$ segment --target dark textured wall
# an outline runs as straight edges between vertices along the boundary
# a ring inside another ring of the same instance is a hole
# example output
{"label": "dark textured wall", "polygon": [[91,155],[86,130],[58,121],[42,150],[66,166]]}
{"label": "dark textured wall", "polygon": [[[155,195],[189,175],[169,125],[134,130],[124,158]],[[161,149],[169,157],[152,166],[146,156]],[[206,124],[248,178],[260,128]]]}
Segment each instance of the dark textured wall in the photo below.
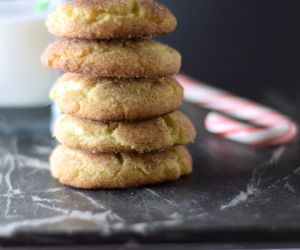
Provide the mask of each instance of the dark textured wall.
{"label": "dark textured wall", "polygon": [[272,87],[276,90],[284,91],[289,90],[288,96],[300,96],[299,90],[300,80],[300,38],[300,0],[160,0],[166,5],[177,15],[179,24],[177,30],[173,34],[159,38],[180,50],[184,56],[183,71],[197,78],[231,90],[237,91],[245,95],[254,96],[260,89]]}

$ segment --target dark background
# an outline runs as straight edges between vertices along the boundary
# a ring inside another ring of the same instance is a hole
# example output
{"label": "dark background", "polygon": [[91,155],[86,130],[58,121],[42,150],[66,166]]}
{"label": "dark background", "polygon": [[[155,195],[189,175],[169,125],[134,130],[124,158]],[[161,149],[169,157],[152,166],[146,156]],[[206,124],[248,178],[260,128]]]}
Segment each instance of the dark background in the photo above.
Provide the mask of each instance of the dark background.
{"label": "dark background", "polygon": [[296,99],[300,96],[299,89],[300,77],[299,73],[300,61],[300,0],[161,0],[161,2],[169,7],[178,18],[178,26],[175,32],[159,39],[178,49],[183,55],[183,71],[188,74],[204,81],[255,99],[261,99],[261,92],[271,91],[285,93],[287,98]]}

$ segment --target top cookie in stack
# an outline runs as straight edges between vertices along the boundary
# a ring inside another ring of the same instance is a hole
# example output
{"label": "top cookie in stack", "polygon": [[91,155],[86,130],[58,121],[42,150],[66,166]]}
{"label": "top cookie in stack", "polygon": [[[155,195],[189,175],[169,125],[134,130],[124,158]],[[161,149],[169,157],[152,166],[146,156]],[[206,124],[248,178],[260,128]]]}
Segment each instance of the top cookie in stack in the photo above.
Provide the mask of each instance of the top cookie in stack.
{"label": "top cookie in stack", "polygon": [[54,150],[50,160],[52,175],[62,183],[79,188],[126,188],[174,180],[193,171],[191,156],[183,145],[190,143],[195,139],[196,132],[190,120],[177,110],[183,101],[183,88],[172,78],[181,68],[181,56],[177,51],[165,45],[145,38],[172,32],[176,26],[176,18],[166,7],[151,0],[75,0],[59,7],[50,14],[46,23],[51,34],[65,37],[47,47],[42,57],[43,64],[49,67],[68,72],[58,80],[52,89],[50,95],[65,114],[61,116],[55,127],[55,136],[63,145]]}
{"label": "top cookie in stack", "polygon": [[177,24],[176,18],[167,8],[153,1],[145,0],[75,0],[70,4],[66,4],[59,7],[48,17],[46,24],[51,34],[71,38],[94,39],[113,39],[138,38],[151,37],[156,35],[160,35],[172,32],[175,28]]}

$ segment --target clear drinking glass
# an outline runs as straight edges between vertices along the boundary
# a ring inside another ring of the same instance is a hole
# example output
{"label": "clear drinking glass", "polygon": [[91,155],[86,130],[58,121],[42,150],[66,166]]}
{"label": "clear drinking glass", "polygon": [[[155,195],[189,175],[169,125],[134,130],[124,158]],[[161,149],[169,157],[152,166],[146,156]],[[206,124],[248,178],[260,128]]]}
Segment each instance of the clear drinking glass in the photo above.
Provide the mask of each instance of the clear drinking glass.
{"label": "clear drinking glass", "polygon": [[50,103],[48,96],[49,90],[54,80],[59,76],[57,72],[44,68],[41,64],[40,59],[42,52],[53,39],[45,27],[44,20],[50,9],[60,1],[22,0],[0,0],[0,107],[11,107],[15,108],[34,107],[41,107]]}

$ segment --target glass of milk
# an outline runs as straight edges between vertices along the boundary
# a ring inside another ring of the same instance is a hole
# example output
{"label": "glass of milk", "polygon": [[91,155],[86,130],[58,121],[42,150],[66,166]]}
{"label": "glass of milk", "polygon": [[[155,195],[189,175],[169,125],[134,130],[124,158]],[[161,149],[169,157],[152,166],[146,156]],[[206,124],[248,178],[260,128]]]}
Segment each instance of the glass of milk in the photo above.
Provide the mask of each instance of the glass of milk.
{"label": "glass of milk", "polygon": [[11,108],[41,107],[50,104],[48,96],[49,90],[58,75],[58,73],[45,68],[41,65],[40,58],[43,51],[53,39],[48,32],[44,24],[45,18],[50,8],[57,1],[48,1],[52,4],[39,0],[0,0],[0,108],[13,107]]}

